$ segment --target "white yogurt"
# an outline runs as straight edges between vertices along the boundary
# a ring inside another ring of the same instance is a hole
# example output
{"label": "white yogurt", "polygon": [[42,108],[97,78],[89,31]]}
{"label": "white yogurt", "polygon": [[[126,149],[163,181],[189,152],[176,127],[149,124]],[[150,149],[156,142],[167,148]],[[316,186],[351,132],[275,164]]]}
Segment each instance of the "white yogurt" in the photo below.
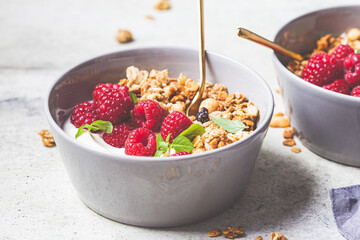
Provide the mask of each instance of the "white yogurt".
{"label": "white yogurt", "polygon": [[[100,134],[95,133],[91,133],[91,134],[87,131],[77,138],[76,137],[76,141],[78,141],[94,149],[104,152],[112,153],[118,155],[126,155],[125,152],[125,148],[116,148],[106,143],[102,138]],[[75,136],[78,131],[78,127],[77,129],[70,121],[70,116],[65,122],[63,126],[63,129],[66,134],[75,139]]]}

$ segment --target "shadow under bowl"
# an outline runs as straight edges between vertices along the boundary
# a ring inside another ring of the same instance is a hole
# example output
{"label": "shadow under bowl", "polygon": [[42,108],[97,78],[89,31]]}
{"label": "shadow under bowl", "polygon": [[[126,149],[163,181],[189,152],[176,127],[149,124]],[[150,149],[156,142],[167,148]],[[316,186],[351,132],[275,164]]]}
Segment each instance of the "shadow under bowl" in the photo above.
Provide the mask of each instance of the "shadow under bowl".
{"label": "shadow under bowl", "polygon": [[257,74],[242,64],[226,57],[207,51],[207,80],[211,82],[220,82],[229,88],[229,92],[241,92],[259,108],[260,116],[256,130],[245,139],[221,148],[200,154],[177,157],[153,158],[149,157],[121,156],[94,150],[70,137],[62,129],[62,125],[71,112],[74,105],[91,99],[92,91],[97,84],[109,82],[114,83],[125,77],[126,67],[133,65],[145,70],[158,69],[168,69],[171,76],[177,76],[182,73],[194,79],[198,78],[197,52],[193,50],[174,48],[145,48],[118,52],[101,56],[85,62],[73,68],[60,77],[51,88],[46,99],[46,114],[69,177],[80,199],[90,208],[101,215],[116,221],[133,225],[149,227],[166,227],[183,225],[199,221],[215,215],[224,210],[236,201],[245,188],[257,158],[273,112],[273,96],[266,82]]}
{"label": "shadow under bowl", "polygon": [[[360,98],[350,96],[330,91],[309,83],[289,71],[286,67],[291,59],[276,52],[273,58],[283,101],[292,126],[297,130],[301,142],[310,150],[323,157],[336,162],[353,166],[360,167]],[[360,6],[347,6],[326,9],[313,12],[297,18],[284,25],[276,35],[275,42],[284,47],[304,55],[312,52],[316,47],[316,41],[326,34],[331,34],[336,37],[354,27],[360,28]]]}

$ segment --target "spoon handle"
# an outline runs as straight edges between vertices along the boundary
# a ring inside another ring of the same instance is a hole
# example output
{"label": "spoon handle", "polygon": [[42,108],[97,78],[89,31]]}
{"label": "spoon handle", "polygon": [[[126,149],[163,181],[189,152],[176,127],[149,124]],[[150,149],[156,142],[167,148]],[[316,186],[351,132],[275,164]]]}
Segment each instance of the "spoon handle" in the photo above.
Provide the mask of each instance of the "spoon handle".
{"label": "spoon handle", "polygon": [[301,55],[284,48],[279,45],[260,36],[246,29],[242,28],[238,28],[238,36],[252,41],[272,49],[285,55],[297,60],[302,61],[303,59],[303,57]]}
{"label": "spoon handle", "polygon": [[203,0],[199,0],[199,10],[200,16],[199,20],[200,36],[200,47],[199,56],[200,76],[200,87],[199,92],[202,96],[203,89],[205,85],[206,74],[205,59],[205,52],[204,33],[204,15]]}
{"label": "spoon handle", "polygon": [[187,109],[186,114],[188,116],[196,116],[200,106],[204,89],[205,85],[206,71],[205,59],[204,28],[204,17],[203,0],[198,0],[199,5],[199,29],[200,34],[199,59],[199,67],[200,75],[199,86],[200,86],[198,91],[194,97],[191,103]]}

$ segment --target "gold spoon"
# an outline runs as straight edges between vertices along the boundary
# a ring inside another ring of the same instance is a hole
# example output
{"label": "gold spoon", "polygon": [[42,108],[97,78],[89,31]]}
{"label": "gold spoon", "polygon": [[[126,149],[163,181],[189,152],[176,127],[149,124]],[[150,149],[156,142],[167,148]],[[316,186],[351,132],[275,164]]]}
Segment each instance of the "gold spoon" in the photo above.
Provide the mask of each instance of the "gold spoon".
{"label": "gold spoon", "polygon": [[258,35],[246,29],[242,28],[238,28],[238,36],[252,41],[272,49],[278,52],[290,57],[299,61],[303,61],[303,57],[299,54],[284,48],[281,46]]}
{"label": "gold spoon", "polygon": [[200,77],[200,87],[197,93],[193,99],[186,112],[187,116],[196,116],[197,113],[201,102],[205,84],[206,71],[205,64],[205,59],[204,38],[204,17],[203,4],[203,0],[199,0],[199,11],[200,43],[199,57]]}

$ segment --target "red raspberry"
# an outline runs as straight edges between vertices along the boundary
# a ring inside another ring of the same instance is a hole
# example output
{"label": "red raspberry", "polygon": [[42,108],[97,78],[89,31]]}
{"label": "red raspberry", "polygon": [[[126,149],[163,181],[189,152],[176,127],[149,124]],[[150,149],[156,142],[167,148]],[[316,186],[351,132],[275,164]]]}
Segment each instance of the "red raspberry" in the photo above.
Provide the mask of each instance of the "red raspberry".
{"label": "red raspberry", "polygon": [[360,53],[351,53],[353,54],[349,54],[344,60],[344,64],[345,74],[344,78],[347,83],[348,83],[350,87],[354,87],[360,84]]}
{"label": "red raspberry", "polygon": [[327,85],[323,85],[322,87],[328,90],[329,90],[340,93],[349,95],[350,94],[350,90],[348,85],[343,79],[339,79]]}
{"label": "red raspberry", "polygon": [[185,152],[180,152],[170,155],[171,157],[178,156],[188,155],[191,153]]}
{"label": "red raspberry", "polygon": [[345,57],[346,58],[349,54],[354,53],[354,49],[348,45],[347,45],[339,44],[330,55],[335,57],[336,59],[341,61],[342,64],[343,62]]}
{"label": "red raspberry", "polygon": [[167,113],[166,109],[162,108],[158,102],[150,100],[143,100],[138,103],[135,107],[133,111],[133,119],[137,126],[149,129],[155,132],[159,131],[163,121],[167,114]]}
{"label": "red raspberry", "polygon": [[92,94],[93,96],[94,102],[98,101],[101,97],[102,96],[101,93],[106,89],[115,89],[123,92],[127,95],[129,95],[129,89],[125,86],[117,84],[106,83],[104,84],[98,84],[97,87],[96,85]]}
{"label": "red raspberry", "polygon": [[161,135],[164,140],[165,140],[168,135],[171,134],[169,142],[172,143],[173,140],[182,132],[188,128],[192,125],[192,121],[184,114],[183,113],[178,111],[175,111],[171,113],[164,119],[161,129]]}
{"label": "red raspberry", "polygon": [[360,97],[360,85],[355,87],[354,87],[351,92],[351,96]]}
{"label": "red raspberry", "polygon": [[75,106],[72,113],[70,121],[77,128],[78,128],[83,125],[88,124],[90,124],[95,121],[99,119],[96,112],[96,104],[91,102],[84,102]]}
{"label": "red raspberry", "polygon": [[319,53],[313,55],[309,60],[307,64],[304,68],[302,74],[302,78],[307,81],[318,86],[321,86],[329,83],[337,77],[342,74],[342,68],[340,62],[336,60],[334,56],[331,57],[330,55],[323,53]]}
{"label": "red raspberry", "polygon": [[128,88],[120,85],[107,83],[109,84],[101,84],[96,86],[93,92],[94,103],[95,102],[97,106],[96,110],[98,115],[101,120],[109,121],[115,124],[120,123],[126,120],[130,117],[130,111],[134,108],[134,103],[129,95]]}
{"label": "red raspberry", "polygon": [[117,148],[121,148],[124,147],[126,139],[132,130],[132,126],[131,128],[128,124],[123,123],[115,126],[114,127],[112,132],[108,134],[106,133],[103,134],[103,140],[110,145]]}
{"label": "red raspberry", "polygon": [[139,128],[134,130],[129,134],[129,135],[125,143],[125,152],[127,155],[142,156],[154,156],[154,155],[156,151],[157,144],[156,143],[156,135],[150,130],[146,128]]}

